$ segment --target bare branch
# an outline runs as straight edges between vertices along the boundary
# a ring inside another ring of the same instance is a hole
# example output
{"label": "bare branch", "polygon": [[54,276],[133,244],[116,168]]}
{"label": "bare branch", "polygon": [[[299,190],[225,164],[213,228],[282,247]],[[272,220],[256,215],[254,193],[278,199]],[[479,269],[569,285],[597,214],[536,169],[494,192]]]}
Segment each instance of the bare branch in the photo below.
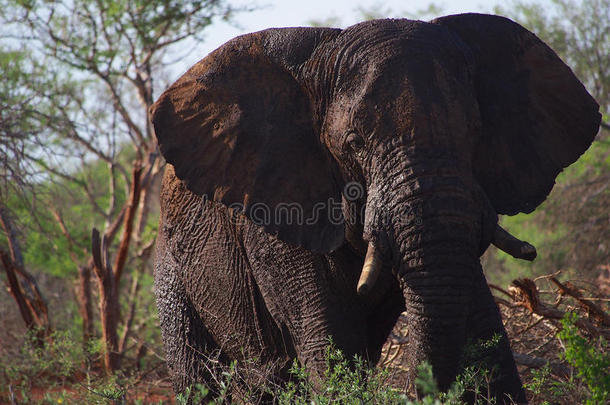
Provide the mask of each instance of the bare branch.
{"label": "bare branch", "polygon": [[132,236],[133,224],[140,197],[141,188],[140,185],[141,166],[139,161],[136,161],[134,165],[130,193],[126,207],[126,214],[124,218],[123,234],[115,262],[115,271],[114,275],[116,285],[119,285],[120,280],[127,257],[130,241]]}
{"label": "bare branch", "polygon": [[[565,312],[556,308],[550,307],[540,301],[537,288],[534,282],[526,278],[514,280],[509,290],[513,295],[515,303],[520,306],[526,308],[531,312],[550,319],[556,320],[560,320],[564,318]],[[607,339],[610,338],[610,329],[598,328],[586,319],[578,319],[575,323],[579,328],[594,336],[603,336]]]}
{"label": "bare branch", "polygon": [[9,216],[8,211],[4,205],[0,204],[0,225],[4,230],[6,234],[10,253],[11,259],[17,266],[22,267],[24,266],[23,256],[21,251],[20,246],[17,240],[17,233],[15,228]]}
{"label": "bare branch", "polygon": [[[76,244],[66,226],[60,213],[55,206],[50,209],[52,214],[56,220],[61,229],[62,233],[68,242],[68,248],[70,256],[75,265],[78,267],[79,260],[74,250]],[[85,249],[85,254],[87,253]]]}
{"label": "bare branch", "polygon": [[140,287],[139,279],[144,267],[143,263],[139,268],[134,274],[129,294],[129,298],[130,302],[128,306],[129,310],[124,325],[123,331],[119,341],[118,352],[122,354],[124,353],[127,340],[131,332],[131,329],[135,315],[136,309],[137,297]]}
{"label": "bare branch", "polygon": [[130,130],[134,133],[139,143],[139,146],[142,146],[146,144],[145,138],[140,129],[133,121],[129,113],[125,107],[119,94],[114,86],[111,81],[109,77],[96,70],[96,72],[103,81],[107,86],[110,92],[115,107],[120,114],[124,121],[127,125]]}
{"label": "bare branch", "polygon": [[585,308],[597,318],[600,320],[603,325],[610,327],[610,317],[601,307],[594,303],[589,301],[585,298],[582,297],[582,295],[578,289],[573,286],[566,284],[562,283],[554,277],[551,277],[550,280],[552,282],[559,288],[561,294],[566,294],[573,297]]}
{"label": "bare branch", "polygon": [[92,228],[91,245],[95,273],[97,274],[98,288],[100,293],[99,300],[99,307],[101,319],[103,340],[105,345],[104,359],[104,363],[107,374],[111,375],[120,365],[120,357],[118,351],[118,344],[117,327],[119,315],[118,299],[116,285],[114,281],[113,273],[109,258],[108,243],[106,236],[101,237],[99,232],[96,228]]}
{"label": "bare branch", "polygon": [[[23,319],[28,329],[40,329],[36,332],[39,339],[49,335],[51,330],[48,317],[48,308],[46,302],[41,294],[36,281],[33,276],[26,271],[24,265],[20,247],[16,236],[16,232],[6,208],[0,205],[0,225],[6,233],[10,250],[10,254],[0,249],[0,258],[6,272],[11,294],[14,298],[18,305]],[[19,282],[17,275],[18,273],[23,279],[24,283]]]}
{"label": "bare branch", "polygon": [[572,374],[572,370],[570,368],[558,363],[551,362],[545,359],[537,357],[519,353],[512,352],[516,363],[525,366],[529,368],[542,368],[546,366],[549,366],[552,373],[556,376],[563,378],[568,378]]}

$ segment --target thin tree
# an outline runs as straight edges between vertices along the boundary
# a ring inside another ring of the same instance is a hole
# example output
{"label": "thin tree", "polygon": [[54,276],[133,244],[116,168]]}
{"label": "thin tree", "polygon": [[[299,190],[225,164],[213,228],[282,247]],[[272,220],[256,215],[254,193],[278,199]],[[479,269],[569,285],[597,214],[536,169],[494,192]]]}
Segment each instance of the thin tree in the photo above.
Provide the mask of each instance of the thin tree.
{"label": "thin tree", "polygon": [[[41,72],[49,79],[42,87],[37,80],[20,84],[18,91],[30,95],[18,109],[32,113],[36,127],[25,134],[20,126],[4,139],[15,155],[31,169],[29,178],[20,180],[31,185],[35,197],[43,199],[48,217],[55,221],[54,237],[63,237],[79,278],[78,299],[86,340],[92,336],[90,277],[93,270],[98,282],[99,306],[105,352],[104,365],[109,374],[117,369],[132,327],[141,273],[145,270],[154,242],[154,235],[146,230],[155,197],[151,190],[158,181],[163,164],[158,152],[147,113],[154,100],[155,80],[168,73],[167,59],[175,63],[184,54],[171,53],[185,44],[192,46],[201,40],[206,28],[217,19],[229,19],[236,10],[223,0],[185,2],[160,0],[144,1],[120,1],[82,0],[50,2],[49,1],[0,1],[0,19],[4,27],[3,38],[11,37],[3,46],[11,51],[5,55],[17,55],[28,68],[43,66]],[[87,203],[93,218],[74,218],[66,201],[71,196]],[[128,266],[132,266],[126,317],[120,314],[121,285]],[[92,169],[93,163],[106,165],[106,173],[101,180]],[[5,159],[2,173],[17,173],[12,159]],[[92,245],[83,235],[90,235],[94,228]],[[122,320],[122,334],[117,330]]]}

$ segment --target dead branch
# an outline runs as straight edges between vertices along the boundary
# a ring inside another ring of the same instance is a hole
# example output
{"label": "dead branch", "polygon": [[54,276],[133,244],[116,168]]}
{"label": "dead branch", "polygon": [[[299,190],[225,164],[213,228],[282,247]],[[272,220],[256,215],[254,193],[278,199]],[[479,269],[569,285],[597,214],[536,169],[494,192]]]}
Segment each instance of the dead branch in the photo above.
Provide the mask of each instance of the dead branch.
{"label": "dead branch", "polygon": [[[516,279],[508,289],[513,295],[513,299],[516,305],[521,306],[527,309],[531,312],[549,319],[559,320],[564,318],[565,312],[558,309],[546,305],[540,301],[537,288],[535,284],[530,278]],[[575,322],[577,327],[593,336],[603,336],[610,339],[610,330],[599,328],[594,325],[586,319],[580,319]]]}
{"label": "dead branch", "polygon": [[496,304],[501,304],[507,307],[512,308],[515,306],[516,305],[514,305],[508,301],[498,297],[494,296],[494,301],[495,299]]}
{"label": "dead branch", "polygon": [[17,240],[17,232],[10,217],[7,209],[2,205],[0,205],[0,225],[6,233],[11,260],[18,266],[23,266],[24,264],[20,246]]}
{"label": "dead branch", "polygon": [[135,238],[136,247],[140,248],[142,241],[142,235],[144,232],[150,210],[150,201],[153,196],[150,194],[151,186],[156,180],[160,172],[160,167],[161,165],[158,152],[156,150],[155,152],[149,153],[147,167],[149,168],[142,174],[140,184],[142,190],[138,210],[138,216],[136,220],[134,239]]}
{"label": "dead branch", "polygon": [[78,274],[77,297],[79,312],[83,321],[83,342],[85,346],[94,335],[93,314],[92,305],[91,286],[90,282],[91,278],[91,269],[93,266],[93,261],[91,258],[87,264],[83,266],[78,266]]}
{"label": "dead branch", "polygon": [[118,351],[118,343],[117,328],[119,313],[117,291],[112,269],[109,258],[107,239],[105,235],[100,241],[100,232],[95,228],[92,229],[92,254],[94,266],[94,270],[97,276],[98,286],[100,292],[99,301],[99,306],[102,328],[102,334],[105,346],[104,363],[107,374],[111,374],[120,367],[120,357]]}
{"label": "dead branch", "polygon": [[552,277],[556,277],[561,274],[561,272],[563,271],[559,270],[553,273],[539,276],[535,278],[534,279],[533,281],[535,282],[542,279],[548,279]]}
{"label": "dead branch", "polygon": [[118,287],[122,274],[127,257],[129,246],[131,239],[135,214],[138,207],[141,193],[140,181],[140,177],[142,170],[140,162],[136,161],[133,168],[130,193],[126,211],[126,216],[124,217],[123,232],[115,262],[114,282]]}
{"label": "dead branch", "polygon": [[392,348],[393,348],[394,344],[391,340],[387,347],[386,347],[382,349],[382,353],[383,357],[380,359],[379,364],[385,365],[390,363],[387,362],[388,358]]}
{"label": "dead branch", "polygon": [[[393,355],[390,356],[386,364],[392,364],[397,358],[401,352],[403,347],[401,344],[397,345],[396,349]],[[391,347],[389,347],[388,350],[388,354],[389,354]]]}
{"label": "dead branch", "polygon": [[32,314],[22,291],[18,280],[16,274],[14,263],[6,252],[0,249],[0,258],[4,267],[5,271],[7,275],[9,291],[17,303],[20,313],[28,329],[33,329],[37,326],[34,320],[34,315]]}
{"label": "dead branch", "polygon": [[[50,335],[51,329],[48,317],[48,306],[39,289],[35,278],[25,269],[21,252],[20,246],[17,239],[17,233],[10,217],[5,207],[0,204],[0,225],[6,234],[8,242],[10,253],[0,250],[1,260],[6,273],[11,294],[17,302],[20,312],[28,329],[37,329],[37,335],[42,338]],[[21,275],[22,281],[19,281],[17,274]]]}
{"label": "dead branch", "polygon": [[137,299],[138,291],[139,293],[140,285],[139,280],[145,264],[142,264],[136,273],[135,271],[133,278],[129,296],[130,301],[129,306],[129,311],[125,320],[124,325],[123,332],[120,338],[119,343],[118,349],[119,353],[124,354],[125,350],[125,346],[129,335],[131,333],[131,329],[135,315]]}
{"label": "dead branch", "polygon": [[552,362],[542,358],[519,353],[512,352],[516,363],[524,366],[530,368],[542,368],[548,365],[550,369],[552,374],[558,377],[567,378],[571,375],[572,371],[569,367],[563,365],[558,363]]}
{"label": "dead branch", "polygon": [[509,288],[513,300],[517,304],[526,308],[533,313],[545,316],[539,313],[540,309],[539,293],[535,284],[531,279],[524,278],[514,280]]}
{"label": "dead branch", "polygon": [[534,319],[534,322],[533,322],[526,327],[526,328],[521,331],[521,333],[527,332],[529,330],[533,328],[542,322],[545,318],[537,315],[535,315],[539,318],[531,317]]}
{"label": "dead branch", "polygon": [[[550,334],[551,336],[541,343],[536,346],[536,347],[529,349],[527,353],[524,354],[529,355],[533,353],[538,352],[544,347],[548,345],[554,341],[557,335],[557,330]],[[548,337],[548,336],[549,335],[545,336]],[[540,318],[543,319],[545,318]]]}
{"label": "dead branch", "polygon": [[512,299],[513,296],[509,292],[498,286],[494,284],[490,283],[488,283],[488,286],[492,289],[494,289],[500,292],[501,292],[506,295]]}
{"label": "dead branch", "polygon": [[583,298],[581,293],[575,286],[569,285],[569,283],[564,284],[559,281],[554,277],[549,277],[550,281],[554,283],[559,288],[560,294],[564,295],[568,295],[574,298],[591,314],[597,319],[605,326],[610,326],[610,317],[601,307],[585,298]]}
{"label": "dead branch", "polygon": [[[52,207],[50,210],[53,216],[56,220],[62,232],[68,243],[68,248],[70,256],[75,265],[78,266],[79,260],[74,251],[76,244],[71,234],[67,228],[59,210],[56,207]],[[83,250],[84,253],[87,254],[87,250]]]}
{"label": "dead branch", "polygon": [[115,219],[110,225],[110,226],[105,229],[104,235],[107,239],[109,243],[112,242],[125,218],[125,214],[128,206],[123,206],[121,210]]}
{"label": "dead branch", "polygon": [[[83,322],[83,344],[86,346],[94,334],[92,318],[92,305],[90,284],[91,274],[91,269],[93,266],[93,260],[91,257],[86,265],[81,265],[78,257],[75,251],[76,244],[63,219],[59,211],[56,207],[52,207],[51,212],[58,223],[62,232],[68,243],[68,250],[71,258],[78,271],[78,281],[76,287],[76,295],[79,313]],[[83,249],[83,254],[88,255],[87,249]]]}

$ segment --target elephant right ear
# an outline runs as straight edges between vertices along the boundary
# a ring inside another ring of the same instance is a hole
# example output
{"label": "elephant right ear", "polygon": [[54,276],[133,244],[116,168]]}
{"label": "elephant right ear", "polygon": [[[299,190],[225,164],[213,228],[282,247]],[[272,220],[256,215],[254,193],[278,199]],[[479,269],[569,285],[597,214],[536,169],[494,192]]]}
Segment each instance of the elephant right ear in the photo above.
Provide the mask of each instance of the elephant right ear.
{"label": "elephant right ear", "polygon": [[473,160],[474,174],[499,214],[530,213],[544,200],[552,188],[556,177],[563,169],[575,161],[589,147],[597,133],[601,118],[599,106],[572,72],[551,49],[532,33],[509,19],[497,16],[478,14],[462,14],[438,18],[430,22],[444,26],[466,44],[473,57],[475,70],[474,83],[482,124],[482,132]]}
{"label": "elephant right ear", "polygon": [[249,218],[282,240],[314,251],[327,252],[335,249],[343,243],[344,233],[342,218],[333,218],[334,204],[341,204],[340,189],[336,183],[332,165],[320,142],[312,104],[296,73],[318,47],[336,36],[340,30],[317,28],[291,28],[267,30],[242,36],[230,41],[196,64],[159,97],[151,109],[151,118],[161,152],[167,161],[174,166],[176,176],[183,181],[191,192],[242,210]]}

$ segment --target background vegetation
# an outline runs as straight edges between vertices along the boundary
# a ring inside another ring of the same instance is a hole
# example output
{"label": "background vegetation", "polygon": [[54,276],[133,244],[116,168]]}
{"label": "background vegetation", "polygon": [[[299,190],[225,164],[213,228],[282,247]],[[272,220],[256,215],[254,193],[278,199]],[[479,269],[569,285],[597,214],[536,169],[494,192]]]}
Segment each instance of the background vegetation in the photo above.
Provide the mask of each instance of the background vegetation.
{"label": "background vegetation", "polygon": [[[0,0],[0,278],[7,288],[0,295],[0,402],[147,403],[172,399],[164,364],[152,288],[151,254],[156,234],[158,184],[163,168],[148,121],[148,109],[167,82],[168,73],[185,53],[184,45],[204,40],[210,26],[220,19],[231,20],[237,9],[224,0],[182,2],[162,0],[60,1]],[[602,128],[594,144],[579,161],[561,174],[551,195],[533,214],[502,218],[503,227],[538,247],[539,258],[532,263],[516,261],[491,246],[483,258],[488,280],[514,299],[502,308],[515,349],[528,354],[531,365],[521,370],[534,403],[603,403],[609,396],[606,323],[595,319],[595,311],[574,298],[555,303],[561,315],[551,321],[546,307],[528,305],[518,286],[507,292],[508,284],[516,278],[541,276],[559,271],[606,312],[610,290],[610,118],[610,0],[552,0],[550,7],[531,2],[513,2],[493,10],[523,24],[549,44],[568,63],[598,101],[604,114]],[[329,395],[314,397],[318,403],[359,398],[366,402],[403,403],[408,399],[389,388],[402,384],[382,370],[355,372],[338,353],[329,350]],[[381,5],[359,9],[363,19],[391,16],[428,19],[443,14],[442,6],[432,3],[424,10],[391,10]],[[316,395],[304,377],[304,372],[296,364],[294,384],[275,394],[282,403],[306,402]],[[452,396],[437,394],[423,371],[421,384],[429,394],[422,403],[456,403],[460,392],[485,384],[468,374]],[[400,324],[386,347],[382,366],[400,374]],[[343,25],[338,16],[322,16],[311,25]],[[539,291],[555,295],[561,288],[551,283]],[[194,387],[191,394],[206,397],[205,387]],[[582,327],[582,321],[590,322],[600,333]],[[569,367],[569,374],[556,373],[558,366]],[[546,361],[531,366],[532,355]],[[535,330],[539,332],[529,340],[522,337]],[[569,314],[580,311],[580,322]],[[100,237],[91,238],[93,228]]]}

